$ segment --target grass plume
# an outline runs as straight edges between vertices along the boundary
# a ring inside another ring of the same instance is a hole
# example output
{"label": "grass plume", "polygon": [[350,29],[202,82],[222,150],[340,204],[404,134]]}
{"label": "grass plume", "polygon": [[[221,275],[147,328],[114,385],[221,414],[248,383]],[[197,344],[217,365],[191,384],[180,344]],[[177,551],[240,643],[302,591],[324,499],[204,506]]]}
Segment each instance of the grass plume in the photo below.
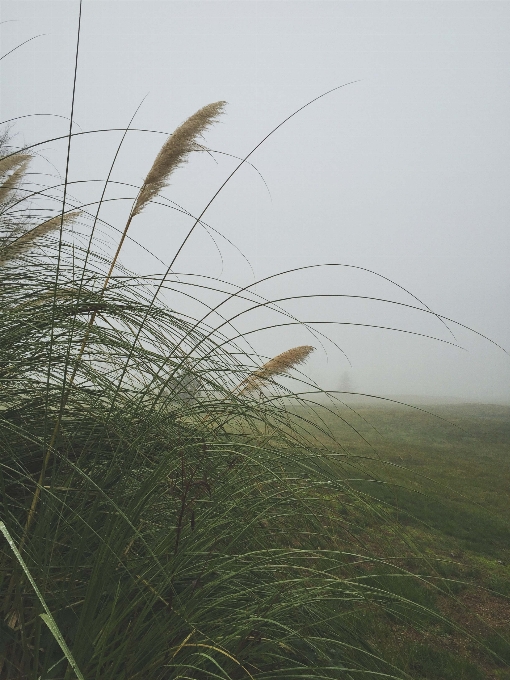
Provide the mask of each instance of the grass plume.
{"label": "grass plume", "polygon": [[[16,191],[24,177],[31,159],[30,154],[21,153],[18,153],[0,158],[0,209],[2,213],[5,213],[9,203],[16,198]],[[7,136],[3,135],[1,140],[5,144]]]}
{"label": "grass plume", "polygon": [[282,353],[271,359],[258,369],[245,378],[238,388],[240,393],[244,393],[262,388],[261,387],[275,376],[285,374],[298,365],[303,363],[314,350],[313,346],[304,345],[292,348]]}
{"label": "grass plume", "polygon": [[203,107],[190,117],[174,131],[163,145],[143,183],[125,226],[118,246],[103,285],[103,289],[106,289],[114,269],[133,218],[142,212],[148,203],[163,189],[167,186],[171,175],[174,171],[185,163],[190,153],[204,148],[195,141],[218,119],[224,109],[226,102],[219,101]]}
{"label": "grass plume", "polygon": [[58,215],[46,221],[27,231],[13,241],[3,246],[0,252],[0,265],[4,265],[7,262],[18,258],[33,247],[35,243],[48,234],[61,228],[62,222],[65,226],[75,220],[79,214],[78,210],[63,215]]}
{"label": "grass plume", "polygon": [[0,178],[3,179],[7,176],[9,172],[13,172],[20,168],[26,168],[27,164],[30,160],[30,156],[28,154],[19,153],[11,155],[7,155],[0,159]]}
{"label": "grass plume", "polygon": [[144,208],[161,190],[167,186],[171,175],[174,171],[185,163],[190,153],[199,149],[196,139],[203,134],[219,117],[223,113],[226,102],[219,101],[205,106],[199,110],[178,127],[165,143],[158,154],[148,174],[145,179],[132,211],[132,217],[140,213]]}
{"label": "grass plume", "polygon": [[24,177],[29,161],[28,159],[20,164],[14,171],[0,186],[0,203],[3,204],[7,203],[8,199],[12,197]]}

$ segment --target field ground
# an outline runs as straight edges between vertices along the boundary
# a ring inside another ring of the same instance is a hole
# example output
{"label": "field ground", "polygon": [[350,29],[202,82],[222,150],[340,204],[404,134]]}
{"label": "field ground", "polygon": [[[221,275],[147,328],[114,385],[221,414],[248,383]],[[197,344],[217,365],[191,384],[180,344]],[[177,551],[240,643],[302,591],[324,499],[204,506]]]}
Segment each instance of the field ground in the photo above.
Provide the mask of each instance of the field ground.
{"label": "field ground", "polygon": [[[331,408],[335,413],[320,409],[314,414],[299,408],[298,414],[316,422],[322,421],[321,444],[333,447],[328,431],[342,444],[338,452],[345,467],[345,478],[359,491],[360,505],[346,507],[339,493],[332,491],[330,527],[338,538],[338,548],[359,544],[359,555],[366,547],[397,569],[423,575],[423,580],[390,577],[381,569],[381,580],[399,595],[422,605],[422,614],[395,611],[393,617],[370,611],[354,612],[351,625],[362,626],[375,649],[403,664],[412,677],[449,680],[510,679],[510,407],[493,405],[420,405],[419,409],[389,405],[376,407],[355,403]],[[363,501],[366,493],[378,499],[379,513],[364,513]],[[365,570],[374,577],[374,563],[366,563]],[[456,624],[468,633],[459,633]]]}

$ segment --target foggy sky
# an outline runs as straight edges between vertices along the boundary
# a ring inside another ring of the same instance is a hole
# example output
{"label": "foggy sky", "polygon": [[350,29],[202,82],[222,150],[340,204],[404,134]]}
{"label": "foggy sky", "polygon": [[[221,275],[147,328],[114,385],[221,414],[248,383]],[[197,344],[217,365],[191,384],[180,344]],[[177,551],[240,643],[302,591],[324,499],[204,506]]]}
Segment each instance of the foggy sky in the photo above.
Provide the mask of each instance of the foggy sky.
{"label": "foggy sky", "polygon": [[[228,101],[227,115],[206,137],[208,147],[244,157],[275,126],[308,101],[337,86],[356,81],[307,107],[267,140],[250,159],[266,182],[249,165],[241,169],[206,213],[205,220],[238,246],[250,261],[257,278],[309,264],[338,263],[371,269],[405,287],[435,312],[473,328],[510,351],[510,4],[505,2],[309,2],[84,0],[75,110],[76,131],[125,126],[146,94],[134,127],[170,132],[199,107],[219,99]],[[305,371],[323,387],[384,395],[418,395],[476,401],[510,401],[510,357],[487,341],[450,323],[454,337],[436,317],[401,307],[357,299],[320,297],[282,303],[288,311],[305,321],[366,323],[432,335],[445,343],[413,335],[347,325],[316,326],[344,350],[352,365],[333,344],[325,342],[326,352],[304,328],[291,327],[251,335],[251,340],[262,355],[271,356],[300,343],[318,347]],[[34,35],[43,34],[1,61],[1,120],[37,113],[70,114],[78,1],[18,1],[0,3],[2,55]],[[294,295],[363,295],[417,304],[406,292],[371,274],[346,267],[326,267],[293,274],[257,286],[257,293],[274,299]],[[231,157],[199,155],[177,174],[164,194],[197,215],[236,165]],[[211,239],[197,229],[176,265],[176,271],[203,274],[246,285],[254,280],[249,266],[236,250],[219,238],[223,264]],[[155,206],[134,222],[130,234],[168,263],[190,225],[189,219]],[[120,133],[74,138],[71,154],[71,179],[105,177]],[[130,133],[113,174],[117,181],[141,183],[165,137],[157,134]],[[22,119],[12,128],[20,145],[67,133],[66,119],[39,116]],[[66,143],[56,142],[46,147],[37,167],[46,174],[64,170]],[[161,272],[161,263],[129,245],[122,260],[135,271]],[[104,216],[121,224],[130,206],[126,203],[106,207]],[[274,322],[277,316],[264,312],[247,319],[245,329]],[[112,195],[127,196],[127,192],[111,187]]]}

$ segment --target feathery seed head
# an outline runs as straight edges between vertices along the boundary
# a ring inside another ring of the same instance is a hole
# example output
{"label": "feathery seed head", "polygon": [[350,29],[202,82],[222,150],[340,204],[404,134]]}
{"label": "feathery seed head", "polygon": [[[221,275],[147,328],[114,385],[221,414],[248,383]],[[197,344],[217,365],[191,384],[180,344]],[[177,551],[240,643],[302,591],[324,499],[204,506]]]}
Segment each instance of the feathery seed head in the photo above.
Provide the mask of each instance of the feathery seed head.
{"label": "feathery seed head", "polygon": [[8,173],[17,169],[22,166],[26,168],[26,166],[31,159],[31,157],[27,154],[17,153],[0,159],[0,178],[4,178]]}
{"label": "feathery seed head", "polygon": [[[51,232],[61,228],[62,219],[62,215],[57,215],[26,232],[3,248],[0,252],[0,266],[9,261],[17,258],[32,247],[35,241],[41,238]],[[63,222],[66,225],[75,220],[78,216],[80,212],[76,211],[64,215]]]}
{"label": "feathery seed head", "polygon": [[[5,203],[9,197],[12,198],[12,193],[18,188],[19,184],[26,172],[27,167],[30,161],[29,156],[20,156],[17,163],[9,169],[15,169],[0,185],[0,203]],[[2,161],[0,161],[0,177],[4,177],[7,173],[7,171],[3,172]]]}
{"label": "feathery seed head", "polygon": [[266,381],[270,380],[273,376],[285,374],[291,369],[304,362],[315,348],[312,346],[299,346],[288,350],[278,355],[267,362],[261,367],[253,372],[246,378],[242,382],[238,388],[241,393],[250,391],[260,388]]}
{"label": "feathery seed head", "polygon": [[177,128],[164,144],[157,156],[150,171],[147,175],[140,191],[131,215],[133,217],[141,212],[146,205],[164,188],[168,185],[169,178],[173,171],[185,163],[190,153],[200,147],[195,140],[206,131],[218,118],[224,109],[226,102],[220,101],[208,105],[202,108],[185,121],[182,125]]}

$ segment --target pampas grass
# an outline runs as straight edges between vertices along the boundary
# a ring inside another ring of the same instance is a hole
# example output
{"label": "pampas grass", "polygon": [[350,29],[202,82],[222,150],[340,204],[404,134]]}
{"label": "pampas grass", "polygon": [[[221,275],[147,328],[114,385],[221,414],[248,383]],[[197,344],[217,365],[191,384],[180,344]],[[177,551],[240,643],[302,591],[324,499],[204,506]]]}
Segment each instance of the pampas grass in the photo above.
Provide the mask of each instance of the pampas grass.
{"label": "pampas grass", "polygon": [[[384,623],[387,612],[412,625],[425,608],[389,584],[393,575],[398,582],[427,583],[429,556],[417,580],[407,567],[396,564],[392,546],[373,549],[356,538],[375,518],[392,517],[385,506],[355,486],[359,478],[375,481],[357,456],[320,439],[328,431],[285,407],[292,395],[273,380],[304,363],[314,349],[310,344],[293,347],[253,370],[252,347],[224,333],[239,311],[219,315],[216,327],[210,318],[220,305],[208,306],[204,318],[191,318],[187,305],[168,307],[153,296],[160,279],[142,278],[125,270],[112,273],[131,219],[141,213],[195,148],[197,137],[216,121],[225,103],[217,101],[191,116],[163,145],[135,201],[113,261],[82,235],[62,231],[58,244],[45,236],[62,228],[61,215],[28,229],[19,212],[3,214],[1,264],[17,261],[15,266],[0,267],[0,377],[2,388],[0,419],[2,515],[0,528],[9,541],[0,544],[0,680],[70,680],[74,676],[107,680],[232,680],[409,678],[399,659],[373,646],[374,631],[365,626],[365,619]],[[202,287],[253,309],[246,287],[234,295],[217,280]],[[173,292],[198,298],[196,283],[184,275],[167,285]],[[263,403],[238,397],[269,385],[276,398]],[[19,158],[4,174],[22,181],[26,163]],[[64,216],[64,224],[82,214],[78,209]],[[415,556],[410,542],[402,552]]]}

